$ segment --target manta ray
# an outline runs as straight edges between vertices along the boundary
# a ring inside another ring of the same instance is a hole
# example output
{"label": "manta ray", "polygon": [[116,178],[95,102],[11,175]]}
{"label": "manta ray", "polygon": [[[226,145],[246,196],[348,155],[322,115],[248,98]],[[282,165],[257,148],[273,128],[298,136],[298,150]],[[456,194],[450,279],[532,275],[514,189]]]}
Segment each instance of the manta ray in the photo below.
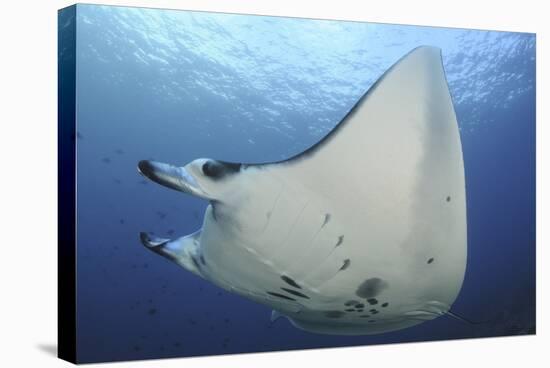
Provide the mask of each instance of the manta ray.
{"label": "manta ray", "polygon": [[272,320],[285,316],[297,328],[316,333],[348,335],[375,334],[407,328],[444,315],[452,315],[450,309],[462,286],[466,267],[467,241],[465,184],[462,149],[457,121],[442,62],[441,49],[422,45],[405,55],[379,78],[325,137],[303,152],[282,161],[257,164],[233,163],[203,158],[197,159],[182,167],[148,160],[139,161],[139,172],[156,183],[209,201],[200,231],[175,239],[163,239],[140,233],[141,242],[149,249],[171,260],[180,266],[224,289],[272,308]]}

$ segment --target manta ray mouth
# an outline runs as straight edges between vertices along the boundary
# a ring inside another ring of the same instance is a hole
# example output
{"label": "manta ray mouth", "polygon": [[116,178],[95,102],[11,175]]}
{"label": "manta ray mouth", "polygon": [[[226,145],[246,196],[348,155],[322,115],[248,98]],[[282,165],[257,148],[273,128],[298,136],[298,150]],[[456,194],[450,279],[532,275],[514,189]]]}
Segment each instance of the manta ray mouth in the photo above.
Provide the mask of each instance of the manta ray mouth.
{"label": "manta ray mouth", "polygon": [[210,199],[208,195],[201,189],[195,179],[185,168],[159,162],[147,160],[143,160],[138,163],[138,171],[147,178],[159,184],[169,188],[206,199]]}

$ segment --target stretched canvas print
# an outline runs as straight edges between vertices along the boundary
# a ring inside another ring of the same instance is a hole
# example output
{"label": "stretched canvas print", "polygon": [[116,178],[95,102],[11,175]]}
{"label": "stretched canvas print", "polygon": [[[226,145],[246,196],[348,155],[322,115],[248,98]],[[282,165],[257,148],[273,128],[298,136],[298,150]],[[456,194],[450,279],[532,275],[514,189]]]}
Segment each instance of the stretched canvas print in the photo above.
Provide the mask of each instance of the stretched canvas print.
{"label": "stretched canvas print", "polygon": [[80,363],[270,351],[529,334],[535,334],[535,35],[524,33],[92,5],[75,5],[59,11],[59,353],[63,359]]}

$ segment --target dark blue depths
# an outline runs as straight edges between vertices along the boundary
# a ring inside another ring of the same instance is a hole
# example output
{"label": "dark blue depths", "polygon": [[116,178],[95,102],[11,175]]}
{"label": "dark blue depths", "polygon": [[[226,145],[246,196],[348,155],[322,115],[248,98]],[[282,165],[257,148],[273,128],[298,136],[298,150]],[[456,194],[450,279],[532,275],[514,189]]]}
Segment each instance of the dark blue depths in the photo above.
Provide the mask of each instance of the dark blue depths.
{"label": "dark blue depths", "polygon": [[[77,203],[78,361],[87,362],[186,356],[510,335],[530,334],[535,332],[535,36],[528,34],[200,13],[178,12],[78,5],[77,14]],[[139,230],[171,238],[190,233],[200,228],[205,202],[151,183],[137,173],[136,164],[140,159],[154,159],[183,165],[199,156],[238,162],[276,161],[306,149],[330,130],[383,71],[405,53],[422,43],[441,47],[461,130],[465,164],[468,216],[468,266],[463,288],[452,311],[470,320],[487,323],[472,325],[445,316],[406,330],[371,336],[328,336],[299,331],[283,319],[270,323],[270,309],[218,288],[144,248],[138,240]]]}

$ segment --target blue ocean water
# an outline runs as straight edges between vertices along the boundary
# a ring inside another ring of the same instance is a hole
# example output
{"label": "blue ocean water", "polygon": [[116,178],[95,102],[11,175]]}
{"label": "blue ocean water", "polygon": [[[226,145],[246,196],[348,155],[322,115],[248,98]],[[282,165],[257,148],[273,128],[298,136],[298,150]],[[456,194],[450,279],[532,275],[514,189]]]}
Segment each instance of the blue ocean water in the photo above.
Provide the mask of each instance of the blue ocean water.
{"label": "blue ocean water", "polygon": [[[85,5],[77,5],[77,240],[77,342],[79,362],[88,362],[218,354],[526,334],[535,333],[535,38],[533,34],[301,19]],[[148,158],[182,165],[202,156],[236,162],[262,162],[279,160],[303,151],[328,133],[381,74],[403,55],[419,45],[440,46],[460,128],[465,161],[468,219],[468,263],[464,285],[452,311],[470,320],[486,322],[473,325],[445,316],[405,330],[371,336],[336,336],[312,334],[295,328],[284,319],[271,323],[269,308],[224,291],[142,247],[137,233],[145,230],[171,239],[200,229],[206,202],[149,182],[137,173],[137,161]]]}

